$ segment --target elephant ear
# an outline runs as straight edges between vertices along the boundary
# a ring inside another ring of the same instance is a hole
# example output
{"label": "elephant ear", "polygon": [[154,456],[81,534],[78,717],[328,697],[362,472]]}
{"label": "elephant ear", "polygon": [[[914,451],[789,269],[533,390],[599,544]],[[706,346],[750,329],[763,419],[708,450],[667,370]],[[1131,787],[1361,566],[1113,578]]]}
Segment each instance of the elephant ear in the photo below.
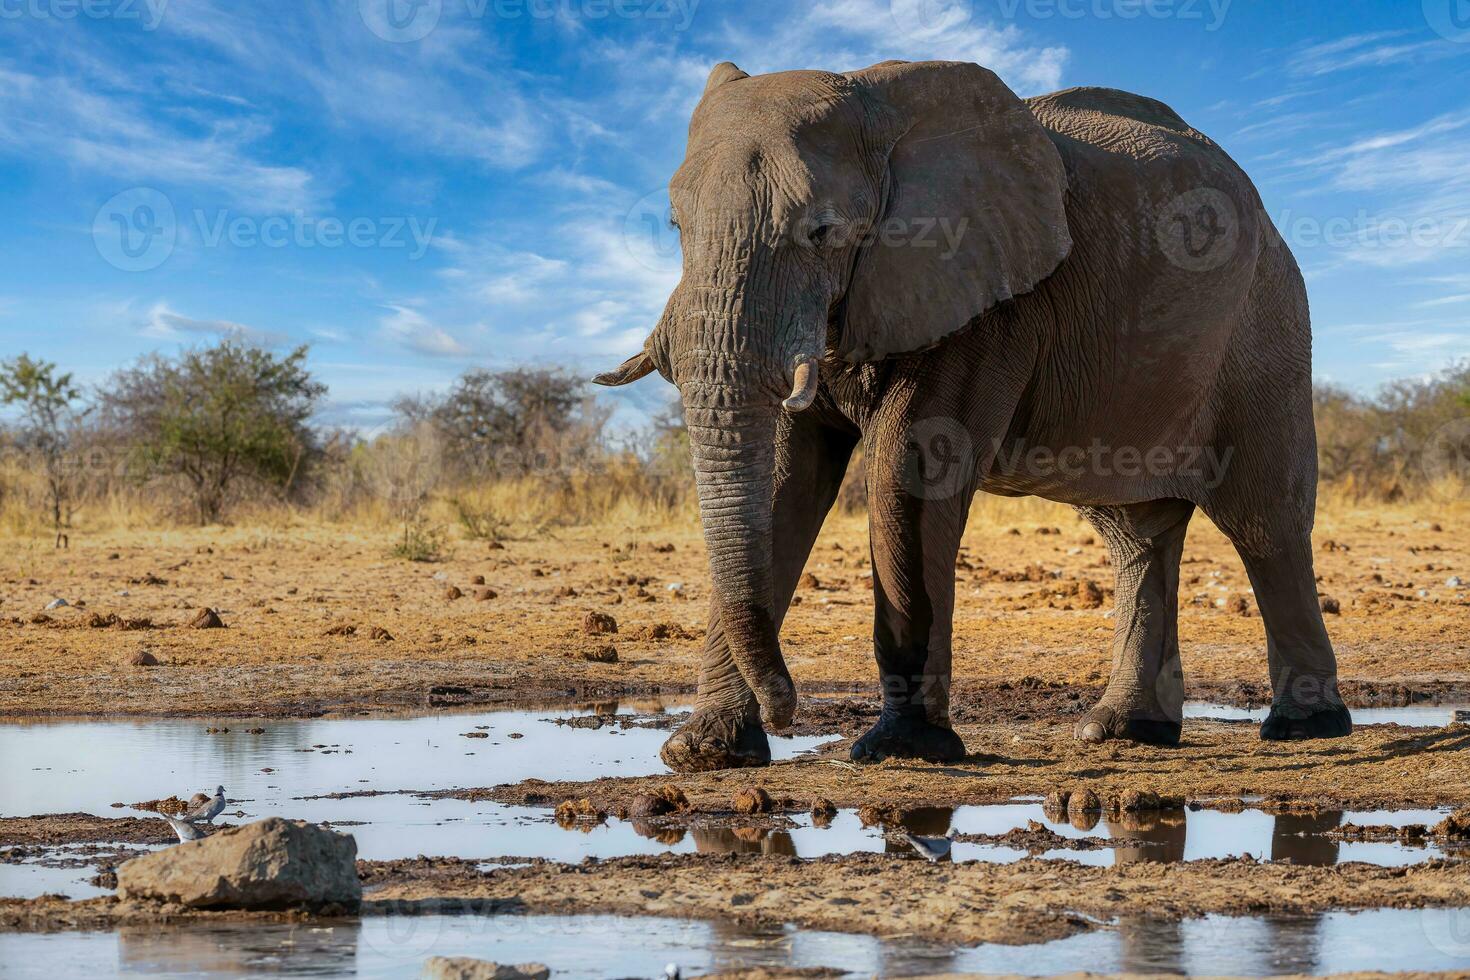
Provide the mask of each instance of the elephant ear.
{"label": "elephant ear", "polygon": [[970,62],[886,62],[850,75],[871,101],[888,150],[886,199],[882,214],[857,258],[847,297],[839,354],[853,363],[924,349],[959,330],[994,305],[1031,290],[1055,269],[1072,248],[1063,205],[1068,182],[1057,150],[1028,107],[992,72]]}

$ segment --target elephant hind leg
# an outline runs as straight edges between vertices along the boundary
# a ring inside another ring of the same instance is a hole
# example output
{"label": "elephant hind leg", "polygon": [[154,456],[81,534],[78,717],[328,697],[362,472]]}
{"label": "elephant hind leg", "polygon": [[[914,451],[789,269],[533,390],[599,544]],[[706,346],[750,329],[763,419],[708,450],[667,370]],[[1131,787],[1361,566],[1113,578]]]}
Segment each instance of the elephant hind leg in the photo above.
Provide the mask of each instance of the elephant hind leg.
{"label": "elephant hind leg", "polygon": [[1116,576],[1112,673],[1103,697],[1075,726],[1075,738],[1089,742],[1123,739],[1156,744],[1177,744],[1182,733],[1183,687],[1177,628],[1179,569],[1184,540],[1194,503],[1174,499],[1119,506],[1078,508],[1107,543]]}
{"label": "elephant hind leg", "polygon": [[1267,632],[1267,655],[1273,691],[1272,709],[1261,727],[1261,739],[1288,740],[1340,737],[1352,734],[1351,715],[1340,697],[1335,654],[1326,630],[1317,593],[1309,531],[1300,530],[1275,536],[1268,547],[1253,537],[1232,538],[1244,563]]}

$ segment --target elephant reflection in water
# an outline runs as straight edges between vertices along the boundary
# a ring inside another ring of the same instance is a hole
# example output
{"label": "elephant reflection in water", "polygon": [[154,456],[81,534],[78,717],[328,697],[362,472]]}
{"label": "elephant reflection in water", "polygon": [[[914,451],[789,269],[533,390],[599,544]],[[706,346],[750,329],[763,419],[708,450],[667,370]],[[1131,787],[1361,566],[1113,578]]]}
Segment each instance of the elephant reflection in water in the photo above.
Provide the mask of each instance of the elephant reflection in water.
{"label": "elephant reflection in water", "polygon": [[[1263,917],[1247,927],[1238,921],[1210,918],[1187,923],[1130,918],[1119,921],[1120,968],[1123,972],[1188,974],[1187,955],[1193,947],[1202,955],[1209,952],[1202,947],[1230,944],[1240,973],[1315,975],[1321,962],[1321,915]],[[1343,822],[1342,812],[1275,815],[1270,842],[1270,860],[1329,867],[1339,862],[1339,843],[1325,835]],[[1141,816],[1175,818],[1168,820],[1108,820],[1109,835],[1137,837],[1147,843],[1116,850],[1117,862],[1184,860],[1186,819],[1183,812]],[[1252,929],[1261,931],[1259,937],[1246,934]]]}
{"label": "elephant reflection in water", "polygon": [[790,834],[785,831],[751,827],[692,829],[697,852],[703,854],[746,854],[788,856],[793,857],[797,856],[795,845]]}
{"label": "elephant reflection in water", "polygon": [[[1173,863],[1184,860],[1186,836],[1186,816],[1184,811],[1152,811],[1109,816],[1105,822],[1108,836],[1121,842],[1114,850],[1116,864],[1143,862]],[[1121,839],[1128,839],[1131,843],[1123,845]]]}

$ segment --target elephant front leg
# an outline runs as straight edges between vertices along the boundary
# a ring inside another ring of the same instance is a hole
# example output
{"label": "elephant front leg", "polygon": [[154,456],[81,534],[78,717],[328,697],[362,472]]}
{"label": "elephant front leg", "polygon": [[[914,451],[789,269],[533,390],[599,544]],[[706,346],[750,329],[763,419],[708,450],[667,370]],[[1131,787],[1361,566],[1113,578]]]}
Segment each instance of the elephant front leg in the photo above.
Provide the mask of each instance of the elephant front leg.
{"label": "elephant front leg", "polygon": [[[824,519],[838,493],[857,436],[849,430],[825,424],[818,405],[799,415],[784,415],[777,434],[777,467],[773,504],[772,578],[778,630]],[[666,765],[679,773],[767,765],[771,758],[768,737],[761,724],[757,699],[734,663],[717,608],[712,602],[701,666],[696,707],[690,718],[666,741],[659,754]]]}
{"label": "elephant front leg", "polygon": [[1179,567],[1186,530],[1195,505],[1182,500],[1163,500],[1117,507],[1078,508],[1107,542],[1116,577],[1112,673],[1102,699],[1075,725],[1075,737],[1086,743],[1122,739],[1161,745],[1177,745],[1182,734],[1183,686],[1177,627]]}
{"label": "elephant front leg", "polygon": [[951,763],[965,757],[965,745],[950,725],[951,639],[955,583],[955,563],[971,495],[967,487],[958,486],[950,493],[917,496],[904,486],[886,486],[876,481],[869,487],[870,528],[875,600],[874,642],[883,701],[878,722],[853,745],[850,757],[856,761],[877,761],[892,757]]}
{"label": "elephant front leg", "polygon": [[696,772],[720,769],[763,766],[769,764],[771,756],[768,738],[761,724],[758,702],[734,663],[721,625],[717,608],[712,605],[698,684],[698,698],[694,712],[665,743],[660,752],[661,759],[676,772]]}

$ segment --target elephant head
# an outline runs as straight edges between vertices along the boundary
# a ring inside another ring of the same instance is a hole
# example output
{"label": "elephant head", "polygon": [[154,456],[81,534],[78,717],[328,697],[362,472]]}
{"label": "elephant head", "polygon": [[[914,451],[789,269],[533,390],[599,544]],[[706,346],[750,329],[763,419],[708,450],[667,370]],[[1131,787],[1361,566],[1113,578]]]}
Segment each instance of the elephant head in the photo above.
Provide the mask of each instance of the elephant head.
{"label": "elephant head", "polygon": [[806,410],[819,394],[821,370],[921,350],[965,327],[994,305],[1028,291],[1054,270],[1071,248],[1063,208],[1066,182],[1059,154],[1028,108],[991,72],[974,64],[886,62],[848,75],[806,70],[751,77],[729,62],[715,66],[692,118],[685,159],[670,183],[671,214],[682,238],[683,276],[643,351],[594,381],[624,385],[656,370],[680,388],[716,599],[735,662],[758,699],[766,727],[785,728],[795,711],[795,693],[778,645],[771,567],[771,514],[777,414]]}

